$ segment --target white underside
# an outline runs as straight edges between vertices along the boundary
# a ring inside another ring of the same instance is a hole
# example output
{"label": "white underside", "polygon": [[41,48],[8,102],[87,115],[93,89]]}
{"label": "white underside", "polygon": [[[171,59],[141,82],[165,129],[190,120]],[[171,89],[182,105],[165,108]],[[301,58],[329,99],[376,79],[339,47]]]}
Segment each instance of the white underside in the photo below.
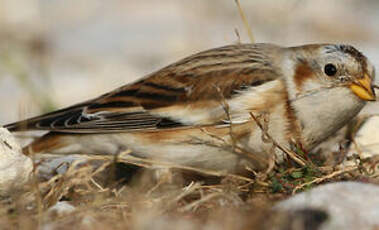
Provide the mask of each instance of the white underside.
{"label": "white underside", "polygon": [[[76,143],[57,150],[53,153],[63,154],[74,153],[99,154],[117,154],[124,150],[129,149],[133,151],[133,156],[151,159],[156,161],[169,162],[178,165],[182,165],[196,167],[206,169],[219,170],[231,172],[236,172],[243,171],[246,166],[253,168],[257,166],[255,159],[250,158],[245,155],[238,155],[230,151],[231,144],[226,148],[218,141],[209,137],[181,134],[178,130],[178,135],[156,142],[146,140],[143,134],[136,135],[135,133],[79,135],[74,137],[70,136],[65,137],[67,142]],[[248,152],[254,155],[267,158],[267,153],[277,153],[277,159],[281,160],[283,157],[280,151],[273,150],[273,146],[271,142],[263,142],[261,130],[254,125],[254,126],[254,131],[239,141],[239,145]],[[287,145],[287,139],[283,136],[287,127],[283,118],[284,109],[283,105],[279,105],[272,109],[269,119],[268,129],[271,135],[274,137],[277,142]],[[206,142],[218,143],[220,147],[211,146],[200,142],[196,138],[200,138]],[[228,136],[221,137],[225,139],[230,139],[228,134]],[[277,131],[275,132],[270,132],[271,129]]]}

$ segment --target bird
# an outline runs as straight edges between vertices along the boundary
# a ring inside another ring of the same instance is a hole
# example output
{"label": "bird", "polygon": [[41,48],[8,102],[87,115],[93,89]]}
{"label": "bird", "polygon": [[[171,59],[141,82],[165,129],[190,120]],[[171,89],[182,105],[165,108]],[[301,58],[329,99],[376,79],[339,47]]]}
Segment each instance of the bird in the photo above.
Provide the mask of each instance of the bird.
{"label": "bird", "polygon": [[138,80],[95,98],[39,116],[3,126],[13,132],[29,130],[44,130],[49,132],[23,148],[25,154],[43,153],[64,154],[118,154],[127,149],[131,150],[131,156],[180,165],[234,173],[240,173],[249,168],[259,170],[265,168],[272,159],[279,163],[288,158],[285,149],[293,149],[299,146],[305,151],[310,151],[339,130],[355,117],[368,102],[376,100],[373,84],[375,77],[375,69],[367,57],[351,45],[343,44],[309,44],[287,47],[266,43],[244,44],[240,43],[202,51],[173,63]]}

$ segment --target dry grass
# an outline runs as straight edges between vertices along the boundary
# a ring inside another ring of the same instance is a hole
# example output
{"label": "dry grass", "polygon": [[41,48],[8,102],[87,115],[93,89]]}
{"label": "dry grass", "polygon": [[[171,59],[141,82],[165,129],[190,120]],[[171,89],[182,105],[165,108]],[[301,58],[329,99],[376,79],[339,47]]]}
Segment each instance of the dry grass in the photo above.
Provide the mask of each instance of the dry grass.
{"label": "dry grass", "polygon": [[[355,165],[345,166],[341,164],[328,166],[320,164],[320,160],[309,154],[306,158],[304,167],[290,160],[283,165],[277,165],[266,175],[256,175],[249,178],[221,172],[205,170],[132,157],[126,152],[116,158],[108,156],[88,156],[84,159],[73,162],[64,174],[58,174],[45,181],[38,177],[38,169],[35,173],[35,180],[21,192],[2,198],[0,205],[0,226],[4,229],[70,229],[74,228],[87,229],[246,229],[282,229],[292,226],[293,218],[287,213],[280,213],[270,209],[274,203],[300,191],[306,190],[321,183],[345,180],[362,180],[376,183],[379,174],[377,171],[379,160],[375,159],[357,160]],[[59,201],[66,201],[77,208],[69,214],[53,212],[48,209]],[[115,162],[137,166],[141,169],[136,172],[115,169]],[[134,175],[127,181],[123,180],[125,173]]]}

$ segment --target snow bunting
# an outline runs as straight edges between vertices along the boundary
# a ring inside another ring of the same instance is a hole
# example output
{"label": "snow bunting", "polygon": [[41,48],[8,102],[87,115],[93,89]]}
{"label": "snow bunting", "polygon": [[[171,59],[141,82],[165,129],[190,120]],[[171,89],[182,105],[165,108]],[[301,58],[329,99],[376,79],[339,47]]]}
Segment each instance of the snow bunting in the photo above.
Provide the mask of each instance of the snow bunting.
{"label": "snow bunting", "polygon": [[[281,47],[276,45],[263,43],[230,45],[201,52],[178,61],[139,80],[93,99],[43,115],[4,126],[11,131],[34,130],[45,130],[50,131],[23,149],[26,154],[45,152],[57,154],[116,154],[126,149],[131,149],[134,156],[208,169],[213,169],[237,172],[248,166],[254,168],[264,167],[264,161],[273,156],[280,161],[285,154],[264,136],[268,135],[279,145],[289,149],[295,145],[309,151],[337,131],[355,117],[368,101],[376,100],[372,85],[375,75],[374,67],[362,53],[350,45],[317,44],[294,47]],[[253,117],[260,121],[261,128]]]}

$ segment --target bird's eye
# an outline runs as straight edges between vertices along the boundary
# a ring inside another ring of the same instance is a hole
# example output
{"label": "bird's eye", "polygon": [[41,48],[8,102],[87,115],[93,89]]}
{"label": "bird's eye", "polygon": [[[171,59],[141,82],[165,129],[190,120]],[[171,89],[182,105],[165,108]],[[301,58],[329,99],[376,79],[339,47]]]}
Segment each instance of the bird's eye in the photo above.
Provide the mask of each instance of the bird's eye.
{"label": "bird's eye", "polygon": [[324,70],[325,74],[329,76],[333,76],[337,73],[337,69],[336,66],[330,63],[328,64],[326,64],[324,68]]}

